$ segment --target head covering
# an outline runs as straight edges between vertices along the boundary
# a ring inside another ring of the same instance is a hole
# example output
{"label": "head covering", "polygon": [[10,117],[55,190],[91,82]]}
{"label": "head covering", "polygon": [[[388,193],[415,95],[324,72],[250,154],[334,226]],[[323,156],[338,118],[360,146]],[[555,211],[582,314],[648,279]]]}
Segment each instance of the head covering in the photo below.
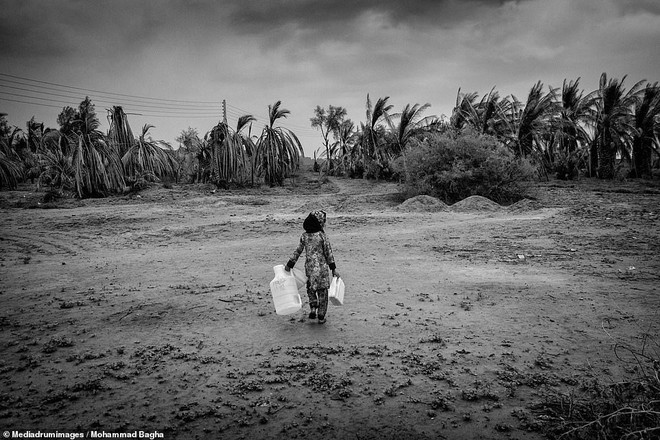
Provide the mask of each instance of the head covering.
{"label": "head covering", "polygon": [[326,221],[326,212],[318,210],[320,211],[314,211],[309,214],[303,223],[303,228],[307,233],[322,232],[324,228]]}

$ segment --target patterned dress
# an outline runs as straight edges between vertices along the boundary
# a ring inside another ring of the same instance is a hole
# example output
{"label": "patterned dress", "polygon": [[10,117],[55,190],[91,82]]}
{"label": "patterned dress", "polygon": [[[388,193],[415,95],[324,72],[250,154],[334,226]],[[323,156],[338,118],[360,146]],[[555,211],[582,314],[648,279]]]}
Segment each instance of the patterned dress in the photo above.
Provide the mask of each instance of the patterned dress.
{"label": "patterned dress", "polygon": [[327,310],[328,290],[330,283],[330,278],[328,269],[335,270],[336,266],[330,243],[323,229],[326,217],[324,211],[316,211],[309,214],[303,225],[306,232],[301,235],[299,244],[286,265],[292,269],[304,250],[306,255],[305,270],[307,278],[307,291],[311,309],[318,309],[318,317],[324,317]]}
{"label": "patterned dress", "polygon": [[330,279],[328,267],[332,268],[335,264],[332,249],[326,234],[322,231],[311,233],[303,233],[300,238],[300,243],[292,255],[289,261],[294,263],[298,260],[304,249],[306,258],[305,265],[305,270],[308,281],[308,286],[310,290],[317,291],[323,289],[328,289],[330,285]]}

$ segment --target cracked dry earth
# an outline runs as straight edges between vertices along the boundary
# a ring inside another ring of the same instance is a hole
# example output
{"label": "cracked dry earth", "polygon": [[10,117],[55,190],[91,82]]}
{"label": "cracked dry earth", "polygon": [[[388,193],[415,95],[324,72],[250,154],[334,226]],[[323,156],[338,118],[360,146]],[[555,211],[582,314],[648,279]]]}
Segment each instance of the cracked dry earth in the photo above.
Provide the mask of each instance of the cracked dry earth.
{"label": "cracked dry earth", "polygon": [[[251,439],[543,439],[544,415],[538,411],[549,393],[579,392],[582,385],[596,379],[615,382],[630,372],[631,364],[613,354],[615,342],[637,345],[645,336],[657,341],[660,323],[660,235],[658,231],[660,191],[637,183],[579,181],[539,183],[532,190],[533,201],[492,209],[446,207],[435,212],[396,209],[402,201],[398,185],[337,178],[322,183],[312,174],[304,174],[294,187],[220,191],[201,185],[154,187],[137,195],[102,200],[66,201],[43,205],[31,187],[0,193],[0,426],[3,430],[161,432],[166,438]],[[297,243],[305,214],[318,208],[328,211],[327,231],[347,290],[344,307],[330,306],[325,326],[306,319],[307,308],[292,316],[276,316],[268,288],[274,265],[284,263]]]}

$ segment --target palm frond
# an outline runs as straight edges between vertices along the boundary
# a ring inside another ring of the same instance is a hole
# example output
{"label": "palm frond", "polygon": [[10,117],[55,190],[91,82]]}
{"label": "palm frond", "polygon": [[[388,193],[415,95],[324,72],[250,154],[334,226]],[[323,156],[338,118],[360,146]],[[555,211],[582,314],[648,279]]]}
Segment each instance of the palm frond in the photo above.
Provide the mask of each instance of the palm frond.
{"label": "palm frond", "polygon": [[149,124],[144,124],[141,135],[133,143],[122,157],[121,160],[126,176],[133,182],[140,180],[154,180],[166,177],[174,176],[177,166],[176,161],[173,156],[167,153],[162,147],[168,145],[162,141],[156,141],[148,137],[148,132],[153,126]]}
{"label": "palm frond", "polygon": [[249,123],[256,121],[256,118],[252,115],[242,115],[244,116],[240,116],[237,122],[237,126],[236,131],[238,133],[242,131]]}
{"label": "palm frond", "polygon": [[0,151],[0,188],[5,188],[14,189],[17,187],[18,183],[24,176],[23,169],[23,165],[21,161],[14,158],[9,157],[4,151]]}
{"label": "palm frond", "polygon": [[289,110],[285,109],[280,109],[281,101],[277,101],[274,105],[269,105],[269,123],[271,128],[273,127],[276,120],[282,118],[286,118],[290,112]]}

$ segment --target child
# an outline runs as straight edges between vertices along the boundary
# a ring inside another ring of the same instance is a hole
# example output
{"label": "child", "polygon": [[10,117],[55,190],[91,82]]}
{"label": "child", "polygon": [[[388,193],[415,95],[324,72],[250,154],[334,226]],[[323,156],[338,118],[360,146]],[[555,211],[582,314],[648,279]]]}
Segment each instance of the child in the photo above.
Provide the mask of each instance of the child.
{"label": "child", "polygon": [[301,236],[300,243],[292,255],[285,268],[287,272],[293,268],[304,248],[306,257],[305,270],[307,278],[307,291],[309,299],[310,309],[309,319],[314,319],[318,317],[319,324],[324,324],[326,320],[325,316],[327,311],[328,301],[328,290],[330,282],[327,266],[331,270],[333,276],[339,277],[336,267],[330,242],[324,232],[324,228],[327,214],[323,211],[315,211],[310,213],[303,223],[304,232]]}

